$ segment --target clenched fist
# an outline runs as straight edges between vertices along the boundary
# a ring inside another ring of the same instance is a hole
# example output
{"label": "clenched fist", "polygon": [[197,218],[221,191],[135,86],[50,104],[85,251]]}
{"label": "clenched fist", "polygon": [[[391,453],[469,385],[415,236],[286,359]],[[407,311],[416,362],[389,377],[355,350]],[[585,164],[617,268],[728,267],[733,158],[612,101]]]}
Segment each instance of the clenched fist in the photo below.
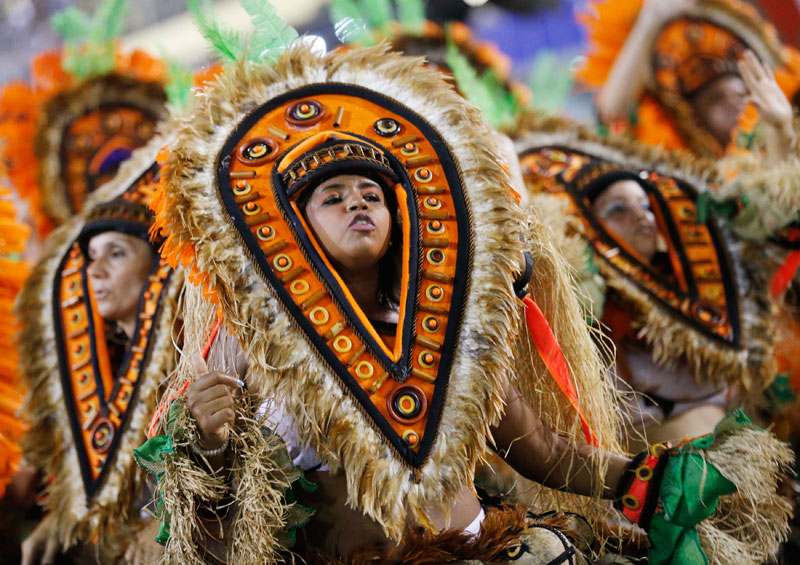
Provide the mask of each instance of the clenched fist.
{"label": "clenched fist", "polygon": [[206,450],[213,450],[222,447],[228,439],[229,427],[234,421],[235,394],[244,384],[240,379],[215,371],[208,371],[206,364],[200,355],[196,355],[192,360],[195,371],[199,376],[187,387],[187,405],[196,422],[201,435],[199,447]]}

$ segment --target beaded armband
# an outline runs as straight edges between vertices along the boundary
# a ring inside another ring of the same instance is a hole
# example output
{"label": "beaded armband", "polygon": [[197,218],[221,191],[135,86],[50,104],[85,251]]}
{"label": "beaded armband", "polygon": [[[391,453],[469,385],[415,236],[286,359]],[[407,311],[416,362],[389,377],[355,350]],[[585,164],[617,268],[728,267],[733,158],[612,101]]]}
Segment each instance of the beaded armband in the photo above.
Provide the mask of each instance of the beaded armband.
{"label": "beaded armband", "polygon": [[647,531],[652,517],[657,509],[660,487],[664,471],[669,458],[670,452],[667,445],[657,444],[636,456],[627,466],[617,489],[614,505],[627,518]]}

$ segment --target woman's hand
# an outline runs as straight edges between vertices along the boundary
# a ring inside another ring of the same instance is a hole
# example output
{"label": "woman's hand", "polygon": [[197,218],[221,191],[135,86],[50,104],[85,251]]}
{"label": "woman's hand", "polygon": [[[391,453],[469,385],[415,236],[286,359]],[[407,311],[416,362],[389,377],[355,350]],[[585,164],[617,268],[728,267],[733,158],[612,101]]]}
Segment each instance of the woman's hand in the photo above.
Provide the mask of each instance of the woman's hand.
{"label": "woman's hand", "polygon": [[739,70],[747,88],[750,102],[756,106],[762,119],[774,127],[779,128],[792,124],[793,114],[791,104],[776,82],[773,72],[762,64],[752,51],[746,50],[742,59],[738,63]]}
{"label": "woman's hand", "polygon": [[738,63],[738,67],[748,92],[748,99],[758,110],[760,116],[769,127],[766,138],[767,142],[766,152],[767,160],[772,163],[779,163],[789,157],[797,142],[793,124],[793,112],[791,104],[776,82],[774,73],[761,62],[752,51],[746,50],[742,59]]}
{"label": "woman's hand", "polygon": [[40,522],[23,543],[21,548],[22,552],[21,565],[53,565],[59,548],[59,544],[55,532],[55,521],[51,515],[48,515]]}
{"label": "woman's hand", "polygon": [[145,527],[137,533],[133,540],[129,545],[124,555],[124,561],[125,565],[149,565],[157,563],[160,559],[164,550],[162,546],[154,540],[158,536],[159,524],[157,519],[151,519],[146,520]]}
{"label": "woman's hand", "polygon": [[199,447],[206,450],[213,450],[221,447],[227,442],[229,431],[229,426],[233,423],[235,415],[234,409],[235,401],[234,393],[242,387],[244,383],[237,378],[218,372],[209,372],[205,362],[199,354],[191,360],[196,372],[200,376],[193,381],[187,389],[187,405],[196,422],[201,435]]}

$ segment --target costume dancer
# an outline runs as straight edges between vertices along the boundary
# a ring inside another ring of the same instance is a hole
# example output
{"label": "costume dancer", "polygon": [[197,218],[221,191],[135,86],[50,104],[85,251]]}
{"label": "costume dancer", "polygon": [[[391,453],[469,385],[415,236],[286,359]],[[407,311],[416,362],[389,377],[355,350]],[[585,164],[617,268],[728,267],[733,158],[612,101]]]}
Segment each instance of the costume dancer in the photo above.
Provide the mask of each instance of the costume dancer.
{"label": "costume dancer", "polygon": [[[637,144],[617,139],[600,139],[565,121],[529,117],[519,144],[523,171],[540,207],[556,196],[574,220],[559,229],[568,232],[580,248],[588,248],[594,265],[601,273],[606,292],[595,304],[597,317],[606,325],[616,346],[617,371],[635,390],[648,396],[639,398],[639,426],[644,414],[648,441],[679,440],[685,436],[709,433],[722,417],[726,406],[742,393],[759,394],[776,375],[773,345],[774,307],[769,299],[766,273],[752,262],[747,243],[742,243],[716,217],[707,217],[708,181],[719,182],[711,173],[701,174],[685,156],[660,154]],[[749,204],[762,219],[762,231],[770,216],[757,199]],[[732,223],[741,228],[750,210]],[[785,214],[784,221],[790,221],[794,214]],[[762,194],[761,203],[770,198]]]}
{"label": "costume dancer", "polygon": [[146,527],[140,536],[137,531],[153,520],[143,519],[139,512],[146,497],[145,475],[136,468],[131,452],[144,435],[159,385],[174,366],[173,328],[177,295],[183,278],[162,261],[147,235],[153,218],[147,207],[158,173],[154,157],[164,140],[158,139],[133,154],[114,179],[88,198],[85,210],[46,240],[44,256],[33,270],[20,295],[17,312],[23,322],[20,338],[20,368],[28,392],[24,413],[31,427],[22,440],[25,459],[45,472],[45,517],[23,545],[23,563],[51,563],[57,553],[66,552],[75,560],[92,559],[114,563],[130,545],[129,561],[135,557],[150,560],[158,556],[152,540],[158,525]]}
{"label": "costume dancer", "polygon": [[[701,484],[683,473],[696,469],[698,443],[677,451],[649,451],[633,461],[591,447],[591,442],[615,450],[615,408],[586,330],[562,263],[537,224],[527,233],[510,196],[509,179],[491,152],[490,132],[473,109],[417,61],[371,48],[319,57],[299,47],[280,57],[274,67],[247,60],[227,70],[191,119],[187,119],[165,157],[157,224],[166,233],[165,258],[184,265],[197,287],[187,288],[186,339],[169,410],[162,411],[167,434],[149,440],[146,463],[159,463],[165,522],[169,522],[168,558],[176,562],[197,562],[205,557],[196,542],[204,537],[198,500],[224,514],[227,560],[241,564],[279,559],[276,537],[284,519],[279,507],[287,485],[261,455],[273,450],[261,427],[276,429],[306,471],[316,470],[319,507],[306,532],[311,544],[330,558],[346,557],[364,544],[375,543],[379,558],[408,562],[437,547],[444,562],[473,557],[489,562],[524,556],[538,563],[574,551],[568,535],[524,511],[490,511],[482,528],[482,510],[471,488],[475,465],[493,443],[521,473],[555,487],[589,495],[583,506],[601,514],[600,498],[616,498],[629,515],[657,532],[653,538],[664,562],[704,551],[720,563],[736,551],[756,563],[772,552],[785,522],[785,507],[770,494],[757,494],[787,455],[764,432],[726,420],[717,435],[705,439],[709,495],[737,490],[719,471],[739,484],[739,491],[720,500],[720,515],[694,528],[682,528],[713,513],[713,501],[681,526],[671,522],[678,495],[654,514],[660,484],[674,486],[681,475],[690,489]],[[728,471],[722,445],[777,450],[748,466],[749,479]],[[758,521],[735,518],[746,499],[773,525],[765,537],[751,529]],[[546,314],[528,299],[526,312],[533,335],[519,331],[521,309],[513,288],[523,295],[529,288]],[[732,529],[718,521],[723,514],[738,525]],[[532,265],[523,260],[526,245],[533,253]],[[199,354],[210,343],[207,367]],[[405,542],[393,553],[391,539]],[[710,542],[717,532],[726,542]]]}
{"label": "costume dancer", "polygon": [[720,157],[732,150],[753,150],[756,137],[753,132],[760,117],[770,126],[767,136],[768,156],[779,163],[794,138],[791,113],[776,115],[763,111],[768,103],[750,93],[749,74],[736,65],[748,49],[769,70],[783,67],[784,50],[773,27],[763,20],[752,6],[738,0],[685,0],[673,2],[631,0],[622,2],[593,2],[583,21],[588,30],[591,46],[585,63],[578,72],[578,80],[599,91],[597,102],[601,118],[615,129],[626,128],[640,141],[670,149],[684,148],[699,156]]}

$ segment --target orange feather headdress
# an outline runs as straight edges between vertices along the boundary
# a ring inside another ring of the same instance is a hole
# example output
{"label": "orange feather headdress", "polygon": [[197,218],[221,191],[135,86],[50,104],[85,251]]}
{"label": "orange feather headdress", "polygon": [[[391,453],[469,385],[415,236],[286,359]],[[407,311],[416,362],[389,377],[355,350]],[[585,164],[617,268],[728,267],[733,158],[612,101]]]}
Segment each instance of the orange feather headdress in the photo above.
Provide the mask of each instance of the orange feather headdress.
{"label": "orange feather headdress", "polygon": [[[669,149],[689,149],[700,155],[721,156],[728,148],[722,146],[698,123],[687,98],[701,87],[722,76],[736,72],[736,62],[746,48],[753,50],[760,59],[773,68],[781,67],[784,51],[774,27],[762,19],[754,7],[739,0],[702,0],[681,16],[667,23],[652,43],[644,93],[641,98],[632,126],[635,137],[647,143],[661,145]],[[606,81],[616,58],[635,24],[642,6],[642,0],[593,0],[588,11],[579,17],[587,31],[590,47],[587,57],[577,72],[577,80],[591,88],[600,88]],[[757,121],[757,113],[751,105],[740,118],[738,133],[751,134]],[[740,135],[733,135],[734,142],[739,141]]]}

